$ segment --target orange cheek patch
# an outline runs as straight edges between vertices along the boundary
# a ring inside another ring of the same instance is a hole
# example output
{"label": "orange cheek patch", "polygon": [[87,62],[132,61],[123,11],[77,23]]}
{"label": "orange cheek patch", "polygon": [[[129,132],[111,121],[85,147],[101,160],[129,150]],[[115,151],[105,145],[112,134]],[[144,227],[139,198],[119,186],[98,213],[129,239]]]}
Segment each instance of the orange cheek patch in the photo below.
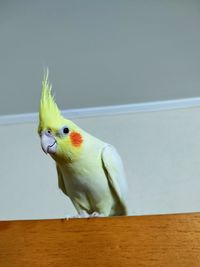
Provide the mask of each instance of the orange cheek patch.
{"label": "orange cheek patch", "polygon": [[78,147],[82,144],[83,140],[83,139],[80,133],[76,132],[71,132],[70,135],[70,139],[72,143],[75,147]]}

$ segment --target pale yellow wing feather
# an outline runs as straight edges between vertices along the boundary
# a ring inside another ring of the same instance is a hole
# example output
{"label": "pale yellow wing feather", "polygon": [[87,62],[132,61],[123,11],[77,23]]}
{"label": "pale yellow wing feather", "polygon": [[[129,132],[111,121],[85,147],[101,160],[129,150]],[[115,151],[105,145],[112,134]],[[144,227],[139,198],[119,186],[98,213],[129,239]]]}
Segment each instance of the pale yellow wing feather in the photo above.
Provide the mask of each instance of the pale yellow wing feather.
{"label": "pale yellow wing feather", "polygon": [[102,155],[102,160],[103,166],[105,170],[105,173],[110,184],[113,190],[116,194],[116,196],[119,200],[122,206],[125,210],[125,213],[127,213],[127,207],[126,203],[127,193],[127,185],[126,178],[122,161],[118,153],[114,147],[110,145],[107,145],[107,146],[103,148]]}
{"label": "pale yellow wing feather", "polygon": [[58,177],[58,185],[62,192],[66,195],[68,195],[66,190],[63,178],[63,176],[58,165],[56,164],[57,173]]}

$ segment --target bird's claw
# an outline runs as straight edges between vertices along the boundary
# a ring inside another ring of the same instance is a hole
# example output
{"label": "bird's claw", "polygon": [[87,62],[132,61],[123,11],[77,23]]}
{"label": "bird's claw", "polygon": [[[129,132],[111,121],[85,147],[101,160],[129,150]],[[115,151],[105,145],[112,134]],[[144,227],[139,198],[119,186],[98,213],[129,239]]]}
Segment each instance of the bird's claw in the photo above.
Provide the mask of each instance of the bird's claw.
{"label": "bird's claw", "polygon": [[93,213],[88,216],[91,217],[104,217],[104,215],[100,213],[96,212],[93,212]]}
{"label": "bird's claw", "polygon": [[94,212],[91,214],[86,213],[86,212],[83,211],[79,213],[76,215],[69,216],[71,215],[69,215],[65,218],[66,220],[78,218],[91,218],[100,217],[104,217],[104,215],[100,213],[96,212]]}

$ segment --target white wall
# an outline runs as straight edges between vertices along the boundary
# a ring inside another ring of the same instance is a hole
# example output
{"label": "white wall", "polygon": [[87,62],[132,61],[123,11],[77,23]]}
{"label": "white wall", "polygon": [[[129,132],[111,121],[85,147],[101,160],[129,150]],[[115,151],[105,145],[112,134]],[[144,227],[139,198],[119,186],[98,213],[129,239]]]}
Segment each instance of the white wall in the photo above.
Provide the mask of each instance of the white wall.
{"label": "white wall", "polygon": [[[146,113],[136,113],[117,116],[78,119],[74,121],[98,137],[115,145],[123,158],[128,178],[129,188],[129,208],[132,214],[149,214],[200,211],[200,126],[199,122],[200,108],[191,109]],[[21,219],[56,218],[64,217],[68,214],[73,214],[74,210],[70,202],[58,189],[56,173],[53,160],[41,151],[36,124],[19,124],[17,125],[0,126],[1,151],[0,156],[0,219]]]}

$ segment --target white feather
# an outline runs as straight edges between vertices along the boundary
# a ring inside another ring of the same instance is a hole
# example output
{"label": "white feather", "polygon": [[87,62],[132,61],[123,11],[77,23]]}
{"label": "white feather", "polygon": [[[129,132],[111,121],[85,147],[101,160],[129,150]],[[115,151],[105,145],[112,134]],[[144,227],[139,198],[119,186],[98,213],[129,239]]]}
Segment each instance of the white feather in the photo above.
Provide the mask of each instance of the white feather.
{"label": "white feather", "polygon": [[127,193],[127,183],[123,165],[121,158],[118,153],[116,149],[112,146],[111,145],[107,145],[107,146],[103,148],[102,155],[102,160],[107,172],[108,172],[108,176],[107,177],[111,185],[120,199],[122,203],[126,206],[125,201],[126,203]]}

